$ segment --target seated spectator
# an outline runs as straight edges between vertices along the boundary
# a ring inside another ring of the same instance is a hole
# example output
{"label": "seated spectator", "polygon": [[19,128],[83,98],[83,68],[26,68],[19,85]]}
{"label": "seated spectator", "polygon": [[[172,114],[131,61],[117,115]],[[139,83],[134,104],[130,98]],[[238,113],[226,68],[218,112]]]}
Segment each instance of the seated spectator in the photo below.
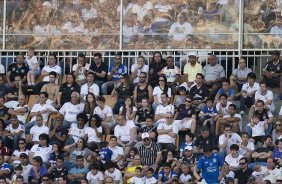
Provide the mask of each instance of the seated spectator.
{"label": "seated spectator", "polygon": [[226,79],[222,81],[222,88],[220,88],[217,92],[215,99],[216,103],[219,103],[220,102],[219,97],[221,94],[225,93],[227,96],[227,101],[233,102],[234,100],[235,95],[235,91],[234,89],[230,87],[230,83],[229,80]]}
{"label": "seated spectator", "polygon": [[199,118],[199,123],[201,123],[205,126],[209,126],[210,128],[211,133],[215,133],[215,123],[217,120],[219,116],[218,117],[216,106],[213,105],[213,100],[210,98],[209,97],[206,101],[206,105],[200,112],[198,116]]}
{"label": "seated spectator", "polygon": [[163,94],[167,94],[167,95],[169,99],[170,102],[172,93],[171,88],[167,86],[167,80],[165,76],[160,76],[159,79],[159,85],[155,87],[154,86],[153,93],[154,103],[152,105],[153,109],[155,110],[157,107],[158,106],[162,103],[161,95]]}
{"label": "seated spectator", "polygon": [[99,96],[100,92],[99,86],[96,83],[95,85],[94,78],[94,73],[90,72],[88,72],[86,78],[86,83],[81,86],[80,95],[81,101],[84,102],[86,101],[86,97],[88,93],[92,93],[96,96]]}
{"label": "seated spectator", "polygon": [[264,167],[262,164],[262,172],[263,170],[266,174],[263,178],[264,182],[265,180],[269,180],[272,183],[276,183],[276,182],[280,176],[281,179],[281,170],[275,167],[275,159],[271,157],[269,157],[266,162],[266,164]]}
{"label": "seated spectator", "polygon": [[117,143],[123,147],[124,151],[124,156],[127,157],[130,151],[131,147],[132,147],[136,144],[137,138],[136,128],[134,122],[130,120],[126,120],[124,115],[118,115],[116,119],[117,125],[114,130],[114,134],[117,138]]}
{"label": "seated spectator", "polygon": [[149,72],[149,66],[145,64],[145,58],[142,56],[138,56],[137,61],[137,63],[132,65],[131,68],[131,76],[130,76],[134,86],[137,86],[139,82],[139,77],[142,72],[147,73]]}
{"label": "seated spectator", "polygon": [[86,146],[86,142],[83,138],[79,138],[77,142],[69,145],[67,145],[64,147],[64,151],[68,154],[69,154],[69,159],[67,160],[65,160],[64,165],[67,169],[71,169],[71,168],[75,167],[76,163],[76,160],[77,156],[82,156],[85,161],[90,162],[94,156],[94,152],[87,148]]}
{"label": "seated spectator", "polygon": [[97,105],[95,95],[93,93],[89,92],[86,96],[85,106],[84,109],[84,113],[88,114],[86,115],[88,116],[92,116],[95,108]]}
{"label": "seated spectator", "polygon": [[158,141],[157,141],[160,145],[162,149],[166,149],[174,153],[175,151],[175,140],[178,133],[179,129],[178,125],[173,122],[173,113],[171,112],[167,112],[165,115],[165,121],[158,124],[157,130],[158,136]]}
{"label": "seated spectator", "polygon": [[48,134],[42,133],[44,134],[40,134],[39,138],[40,140],[39,144],[34,144],[31,149],[28,155],[29,155],[29,160],[33,165],[32,159],[35,157],[40,156],[41,160],[42,158],[42,163],[44,163],[44,165],[47,165],[49,162],[50,155],[52,151],[52,147],[53,146],[49,145],[49,139]]}
{"label": "seated spectator", "polygon": [[277,148],[275,148],[272,154],[272,158],[274,158],[277,164],[281,167],[282,165],[282,158],[281,160],[282,156],[282,140],[281,138],[278,142]]}
{"label": "seated spectator", "polygon": [[107,77],[108,67],[106,63],[102,61],[102,54],[98,52],[94,54],[94,63],[92,60],[90,67],[89,72],[93,72],[94,74],[94,82],[100,87],[101,87],[103,83],[107,82]]}
{"label": "seated spectator", "polygon": [[51,172],[50,177],[53,182],[57,182],[61,176],[62,177],[63,177],[66,181],[68,173],[68,169],[64,167],[63,168],[64,158],[62,157],[58,157],[56,158],[55,167],[51,168]]}
{"label": "seated spectator", "polygon": [[[224,159],[226,155],[230,152],[230,149],[231,145],[236,144],[236,145],[241,143],[242,141],[241,137],[236,133],[233,133],[232,130],[232,126],[228,124],[226,124],[224,129],[224,133],[223,134],[219,136],[219,140],[218,142],[220,149],[220,156]],[[228,164],[230,165],[229,162]]]}
{"label": "seated spectator", "polygon": [[[272,112],[274,112],[275,108],[273,96],[273,92],[272,91],[267,89],[267,86],[265,82],[260,82],[260,88],[255,94],[255,102],[259,101],[257,100],[262,100],[265,104],[265,108],[269,109]],[[250,111],[253,110],[254,106],[252,106],[250,110]]]}
{"label": "seated spectator", "polygon": [[120,82],[118,86],[114,88],[111,94],[111,97],[117,96],[117,102],[114,107],[113,109],[113,113],[116,114],[118,114],[120,109],[124,104],[127,97],[132,97],[133,95],[134,86],[131,84],[130,77],[126,74],[124,74],[124,75],[120,77]]}
{"label": "seated spectator", "polygon": [[197,154],[194,153],[193,148],[192,146],[186,146],[184,149],[184,153],[180,159],[179,160],[180,163],[188,164],[188,165],[192,172],[194,170],[196,162],[198,159],[199,158]]}
{"label": "seated spectator", "polygon": [[102,120],[102,124],[101,124],[104,130],[106,135],[109,135],[111,130],[115,127],[116,123],[112,120],[113,116],[113,113],[112,108],[105,104],[105,98],[101,96],[97,98],[97,102],[98,106],[96,107],[95,108],[93,114],[98,114]]}
{"label": "seated spectator", "polygon": [[263,137],[265,136],[265,132],[268,128],[268,123],[267,123],[264,121],[260,121],[260,118],[258,113],[254,113],[253,118],[252,116],[251,122],[246,126],[249,126],[251,130],[251,138],[254,139],[255,143],[259,142],[258,141],[262,142]]}
{"label": "seated spectator", "polygon": [[49,83],[44,85],[41,89],[41,92],[46,92],[48,94],[48,98],[47,103],[53,105],[55,107],[56,107],[57,101],[59,90],[59,85],[55,83],[56,77],[57,76],[56,72],[53,72],[53,71],[49,73]]}
{"label": "seated spectator", "polygon": [[[108,148],[112,151],[111,162],[120,168],[124,167],[123,166],[124,150],[123,148],[117,145],[117,137],[115,136],[111,136],[110,139],[109,143]],[[106,164],[104,164],[105,166],[106,168]]]}
{"label": "seated spectator", "polygon": [[152,109],[148,98],[143,98],[141,102],[141,107],[138,109],[136,114],[135,125],[139,127],[141,126],[142,127],[146,125],[146,117],[148,117],[148,116],[152,117],[154,116],[154,112],[153,109]]}
{"label": "seated spectator", "polygon": [[0,120],[1,118],[0,122],[1,121],[3,120],[4,124],[5,125],[10,123],[7,121],[9,117],[8,110],[7,106],[6,108],[4,104],[5,103],[5,99],[2,97],[0,97]]}
{"label": "seated spectator", "polygon": [[78,155],[76,158],[76,166],[71,168],[68,174],[68,179],[70,182],[70,184],[74,184],[78,183],[81,178],[85,178],[88,172],[89,172],[87,168],[85,167],[84,166],[84,159],[82,155]]}
{"label": "seated spectator", "polygon": [[67,138],[68,131],[61,125],[63,125],[63,121],[64,119],[63,115],[60,114],[55,117],[55,123],[51,124],[50,127],[49,136],[50,140],[50,144],[56,143],[60,145],[60,146],[64,145],[65,142]]}
{"label": "seated spectator", "polygon": [[202,73],[197,73],[196,76],[195,82],[196,84],[191,86],[190,90],[189,91],[189,95],[191,95],[193,99],[193,105],[194,105],[198,108],[196,109],[202,110],[204,108],[206,101],[208,97],[208,88],[204,82],[204,77]]}
{"label": "seated spectator", "polygon": [[143,182],[148,183],[155,184],[159,181],[153,176],[154,172],[154,169],[152,168],[148,168],[146,174],[145,172],[145,176],[143,177],[145,181]]}
{"label": "seated spectator", "polygon": [[17,101],[20,94],[21,95],[27,95],[27,90],[24,84],[21,80],[21,76],[17,75],[15,77],[15,85],[9,89],[7,96],[7,101]]}
{"label": "seated spectator", "polygon": [[185,147],[189,146],[193,147],[194,146],[193,144],[194,134],[188,131],[189,132],[186,132],[185,138],[185,142],[182,143],[180,147],[180,157],[182,157],[185,153]]}
{"label": "seated spectator", "polygon": [[141,159],[140,155],[135,155],[131,164],[129,165],[128,166],[125,170],[124,176],[126,180],[126,183],[133,183],[132,180],[132,179],[135,175],[135,172],[136,168],[140,167],[142,170]]}
{"label": "seated spectator", "polygon": [[274,130],[272,132],[272,138],[274,143],[277,143],[275,142],[279,139],[282,139],[282,125],[281,121],[277,121],[274,126]]}
{"label": "seated spectator", "polygon": [[133,100],[138,108],[142,107],[141,106],[141,103],[142,99],[147,98],[149,98],[149,102],[153,102],[153,90],[151,86],[147,83],[147,74],[145,72],[141,72],[139,76],[139,83],[134,89],[133,96]]}
{"label": "seated spectator", "polygon": [[19,95],[18,100],[18,102],[13,105],[8,111],[8,114],[12,115],[16,115],[20,123],[25,124],[30,110],[30,108],[28,104],[26,104],[26,97],[23,95]]}
{"label": "seated spectator", "polygon": [[13,154],[12,152],[11,160],[13,165],[17,165],[21,163],[20,160],[20,156],[23,152],[24,153],[28,155],[29,151],[26,147],[26,142],[25,138],[20,138],[18,141],[18,149],[13,149]]}
{"label": "seated spectator", "polygon": [[59,113],[63,115],[64,117],[63,127],[68,129],[71,125],[77,123],[77,115],[83,112],[84,110],[84,104],[80,102],[79,95],[79,93],[75,92],[74,91],[71,95],[71,101],[66,103],[60,108]]}
{"label": "seated spectator", "polygon": [[[265,136],[263,139],[263,144],[255,150],[253,154],[252,155],[253,160],[254,158],[255,163],[258,163],[263,166],[266,166],[267,159],[271,157],[273,149],[271,145],[272,141],[270,136]],[[251,164],[251,169],[253,166],[253,164]]]}
{"label": "seated spectator", "polygon": [[16,150],[18,147],[18,140],[21,138],[25,138],[24,130],[25,131],[24,125],[20,124],[19,123],[17,116],[14,115],[10,117],[11,124],[7,125],[2,135],[3,137],[3,141],[6,146],[7,144],[8,149],[12,150]]}
{"label": "seated spectator", "polygon": [[37,114],[39,115],[36,115],[36,122],[37,124],[30,129],[30,131],[29,142],[33,144],[39,144],[40,140],[40,135],[44,133],[48,135],[49,133],[49,128],[45,125],[43,123],[43,119],[41,114]]}
{"label": "seated spectator", "polygon": [[119,112],[120,115],[124,115],[126,118],[126,120],[130,120],[134,121],[135,119],[136,114],[137,110],[137,109],[134,105],[133,101],[132,101],[131,97],[127,97],[126,96],[124,105],[120,107]]}
{"label": "seated spectator", "polygon": [[158,177],[158,181],[159,183],[163,183],[167,182],[168,183],[172,182],[173,179],[177,178],[177,174],[171,169],[171,167],[170,163],[164,163],[162,166],[163,170],[162,168],[162,171],[159,172]]}
{"label": "seated spectator", "polygon": [[[221,177],[220,183],[233,184],[234,182],[235,173],[229,169],[229,166],[227,162],[225,160],[223,167],[222,165],[221,175],[220,179]],[[231,180],[233,180],[233,182],[228,182]]]}
{"label": "seated spectator", "polygon": [[153,141],[149,134],[150,133],[142,133],[142,136],[141,136],[143,144],[141,144],[138,148],[138,154],[140,155],[141,159],[141,165],[151,167],[156,169],[159,163],[161,162],[162,152],[160,145]]}
{"label": "seated spectator", "polygon": [[41,164],[43,164],[42,158],[39,156],[34,156],[32,160],[33,166],[30,170],[29,176],[28,178],[28,182],[34,184],[41,183],[42,181],[42,177],[48,173],[47,168]]}
{"label": "seated spectator", "polygon": [[35,79],[39,76],[41,71],[40,72],[40,67],[36,56],[34,55],[35,50],[34,48],[30,48],[28,51],[28,55],[25,59],[26,62],[28,66],[29,70],[27,74],[27,82],[28,86],[34,86],[35,84]]}
{"label": "seated spectator", "polygon": [[115,184],[123,184],[123,181],[121,171],[119,169],[115,168],[115,164],[111,161],[107,161],[105,164],[105,168],[106,170],[104,174],[105,175],[104,180],[107,181],[108,181],[107,176],[111,177],[114,181]]}
{"label": "seated spectator", "polygon": [[109,143],[105,141],[101,143],[100,146],[99,157],[97,156],[98,161],[99,160],[99,158],[104,165],[106,161],[111,161],[112,154],[113,154],[112,150],[110,150],[108,146],[109,144]]}
{"label": "seated spectator", "polygon": [[0,154],[0,176],[5,178],[9,178],[9,177],[11,173],[11,166],[7,163],[6,162],[4,156],[4,154]]}
{"label": "seated spectator", "polygon": [[2,74],[0,74],[0,96],[6,98],[7,96],[6,97],[7,93],[8,95],[9,89],[4,83],[4,75]]}
{"label": "seated spectator", "polygon": [[16,178],[16,183],[19,184],[23,184],[27,182],[24,182],[24,178],[23,175],[18,175]]}
{"label": "seated spectator", "polygon": [[173,105],[169,103],[170,99],[171,98],[169,98],[167,93],[163,93],[162,95],[161,93],[161,98],[162,104],[159,105],[156,109],[155,113],[155,117],[154,117],[157,124],[161,122],[165,121],[165,120],[167,113],[171,113],[173,116],[175,110]]}
{"label": "seated spectator", "polygon": [[202,153],[203,149],[208,146],[208,145],[212,147],[216,145],[216,143],[215,136],[212,136],[209,131],[209,128],[206,126],[202,126],[201,129],[201,133],[196,139],[195,144],[194,142],[194,147],[195,153]]}
{"label": "seated spectator", "polygon": [[253,152],[254,152],[255,148],[254,144],[251,140],[250,142],[249,136],[247,132],[242,132],[241,136],[242,140],[242,142],[238,144],[239,146],[239,154],[244,156],[245,157],[250,161],[251,161],[251,157]]}
{"label": "seated spectator", "polygon": [[229,168],[231,171],[235,171],[239,169],[240,167],[239,162],[242,157],[243,159],[243,156],[238,153],[239,149],[239,146],[236,144],[232,144],[230,147],[230,152],[225,158],[225,163],[226,161],[229,166]]}
{"label": "seated spectator", "polygon": [[70,102],[71,100],[71,94],[74,92],[80,92],[80,86],[75,82],[75,78],[74,74],[70,73],[66,75],[66,82],[61,85],[60,86],[60,87],[57,100],[57,107],[55,108],[61,108],[66,102]]}
{"label": "seated spectator", "polygon": [[247,63],[246,62],[246,58],[240,58],[238,68],[235,69],[232,73],[230,77],[230,87],[240,92],[242,88],[243,85],[247,82],[248,78],[247,75],[253,71],[251,69],[246,67]]}
{"label": "seated spectator", "polygon": [[175,119],[174,123],[178,123],[179,125],[179,129],[190,129],[191,133],[194,133],[196,128],[196,111],[194,107],[192,105],[192,98],[189,96],[187,96],[185,100],[185,104],[182,104],[178,107],[174,117],[175,117]]}
{"label": "seated spectator", "polygon": [[244,157],[239,160],[239,164],[241,168],[236,171],[235,172],[235,182],[240,183],[246,183],[248,182],[248,178],[252,175],[253,171],[252,169],[248,167],[248,159]]}
{"label": "seated spectator", "polygon": [[21,153],[19,157],[20,163],[20,164],[23,168],[23,172],[22,172],[24,179],[24,183],[28,183],[28,179],[30,171],[31,170],[33,166],[30,163],[29,165],[28,158],[28,154],[24,153]]}
{"label": "seated spectator", "polygon": [[216,107],[218,115],[222,117],[228,114],[229,109],[229,105],[232,104],[231,102],[226,99],[228,98],[227,95],[224,93],[220,95],[219,98],[220,102],[216,103]]}
{"label": "seated spectator", "polygon": [[131,183],[144,183],[143,172],[142,168],[140,167],[136,167],[134,175],[130,180],[131,180]]}
{"label": "seated spectator", "polygon": [[74,70],[74,74],[76,78],[76,82],[81,86],[86,83],[86,76],[88,69],[89,71],[90,65],[90,64],[86,62],[86,58],[84,54],[80,53],[81,54],[78,54],[77,60],[77,64],[73,65],[72,70],[73,72]]}
{"label": "seated spectator", "polygon": [[180,86],[178,89],[179,95],[175,95],[174,97],[173,104],[177,109],[181,104],[185,104],[185,101],[187,93],[186,88],[184,86]]}
{"label": "seated spectator", "polygon": [[[156,50],[153,54],[153,57],[150,63],[149,64],[149,75],[148,79],[150,86],[154,87],[153,88],[159,84],[159,78],[161,75],[161,71],[166,65],[165,59],[163,59],[161,52],[157,51]],[[148,3],[152,3],[150,2],[145,2]]]}
{"label": "seated spectator", "polygon": [[99,165],[95,164],[92,164],[89,169],[90,171],[87,173],[86,178],[87,179],[89,183],[102,184],[104,180],[104,177],[102,172],[100,171],[99,170]]}
{"label": "seated spectator", "polygon": [[101,143],[102,128],[101,123],[102,121],[98,114],[94,114],[89,117],[89,124],[85,131],[85,134],[84,139],[87,140],[87,147],[93,151],[98,151],[99,145],[100,141]]}
{"label": "seated spectator", "polygon": [[236,113],[236,105],[232,104],[231,103],[228,107],[228,114],[223,116],[222,118],[218,118],[216,126],[216,135],[219,135],[220,132],[223,132],[224,126],[224,125],[228,124],[231,125],[232,129],[232,132],[240,133],[242,129],[242,119],[241,115]]}
{"label": "seated spectator", "polygon": [[142,140],[142,134],[144,133],[148,133],[150,138],[155,142],[156,142],[157,138],[157,127],[153,126],[153,117],[151,116],[147,116],[146,119],[145,126],[141,127],[138,132],[138,139],[141,140]]}
{"label": "seated spectator", "polygon": [[246,108],[246,107],[249,108],[254,104],[255,100],[255,95],[256,93],[259,89],[259,85],[256,81],[255,83],[256,78],[256,74],[254,73],[249,73],[247,76],[247,83],[243,84],[240,94],[240,115],[245,114]]}

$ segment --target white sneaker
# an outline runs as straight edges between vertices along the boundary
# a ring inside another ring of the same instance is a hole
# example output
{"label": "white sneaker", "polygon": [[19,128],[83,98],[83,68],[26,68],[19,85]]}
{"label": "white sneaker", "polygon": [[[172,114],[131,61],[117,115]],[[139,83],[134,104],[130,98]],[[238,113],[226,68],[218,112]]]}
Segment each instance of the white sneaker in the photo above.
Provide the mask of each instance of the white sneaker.
{"label": "white sneaker", "polygon": [[240,114],[243,115],[245,114],[245,111],[240,111]]}

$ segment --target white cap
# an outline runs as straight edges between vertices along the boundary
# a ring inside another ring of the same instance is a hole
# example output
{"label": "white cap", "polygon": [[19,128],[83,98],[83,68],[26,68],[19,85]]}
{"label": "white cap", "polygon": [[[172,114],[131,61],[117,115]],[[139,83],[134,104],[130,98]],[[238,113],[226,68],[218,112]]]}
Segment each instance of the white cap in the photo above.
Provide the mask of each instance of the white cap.
{"label": "white cap", "polygon": [[43,4],[43,6],[46,6],[51,7],[51,3],[49,1],[45,1]]}
{"label": "white cap", "polygon": [[192,146],[186,146],[184,150],[187,150],[192,151],[193,150]]}
{"label": "white cap", "polygon": [[141,135],[142,139],[146,138],[149,138],[149,136],[150,138],[149,133],[145,132],[146,133],[142,133],[142,137]]}
{"label": "white cap", "polygon": [[193,51],[192,51],[190,52],[189,52],[188,56],[196,56],[197,58],[197,53]]}

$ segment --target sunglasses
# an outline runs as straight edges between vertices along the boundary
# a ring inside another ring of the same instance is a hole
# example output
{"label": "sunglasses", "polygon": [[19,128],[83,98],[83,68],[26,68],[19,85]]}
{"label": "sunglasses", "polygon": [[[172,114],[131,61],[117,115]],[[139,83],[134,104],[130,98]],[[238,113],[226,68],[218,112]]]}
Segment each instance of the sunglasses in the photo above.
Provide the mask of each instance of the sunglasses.
{"label": "sunglasses", "polygon": [[173,117],[165,117],[168,119],[173,119]]}
{"label": "sunglasses", "polygon": [[185,100],[185,102],[189,102],[189,103],[193,101],[189,100]]}
{"label": "sunglasses", "polygon": [[149,138],[144,138],[143,141],[149,141]]}
{"label": "sunglasses", "polygon": [[281,126],[281,124],[276,124],[276,126]]}

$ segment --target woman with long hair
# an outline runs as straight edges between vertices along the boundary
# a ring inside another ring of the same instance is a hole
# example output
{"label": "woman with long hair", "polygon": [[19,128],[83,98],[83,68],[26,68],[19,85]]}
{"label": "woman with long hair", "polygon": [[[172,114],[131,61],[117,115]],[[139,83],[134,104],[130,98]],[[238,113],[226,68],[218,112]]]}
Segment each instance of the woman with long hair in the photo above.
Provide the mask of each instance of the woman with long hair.
{"label": "woman with long hair", "polygon": [[127,97],[125,98],[125,102],[124,106],[120,107],[119,112],[119,114],[124,115],[125,115],[127,120],[134,120],[136,115],[137,109],[134,105],[133,101],[131,97]]}
{"label": "woman with long hair", "polygon": [[280,138],[281,140],[282,134],[282,125],[281,121],[277,121],[275,124],[275,128],[272,133],[272,137],[274,144],[276,141],[276,140]]}
{"label": "woman with long hair", "polygon": [[167,86],[167,80],[165,76],[160,76],[159,79],[159,85],[154,88],[153,91],[154,102],[153,105],[152,104],[154,111],[158,105],[162,103],[161,98],[161,94],[164,93],[168,94],[168,97],[171,98],[171,92],[172,92],[170,87]]}
{"label": "woman with long hair", "polygon": [[89,127],[86,128],[85,134],[84,138],[87,139],[87,147],[91,150],[96,152],[97,150],[98,152],[99,147],[98,145],[101,141],[102,128],[101,124],[102,120],[99,116],[100,115],[95,114],[93,115],[91,115],[89,119]]}
{"label": "woman with long hair", "polygon": [[86,96],[86,101],[85,105],[84,112],[89,116],[93,115],[94,109],[97,105],[95,95],[93,93],[89,92]]}

